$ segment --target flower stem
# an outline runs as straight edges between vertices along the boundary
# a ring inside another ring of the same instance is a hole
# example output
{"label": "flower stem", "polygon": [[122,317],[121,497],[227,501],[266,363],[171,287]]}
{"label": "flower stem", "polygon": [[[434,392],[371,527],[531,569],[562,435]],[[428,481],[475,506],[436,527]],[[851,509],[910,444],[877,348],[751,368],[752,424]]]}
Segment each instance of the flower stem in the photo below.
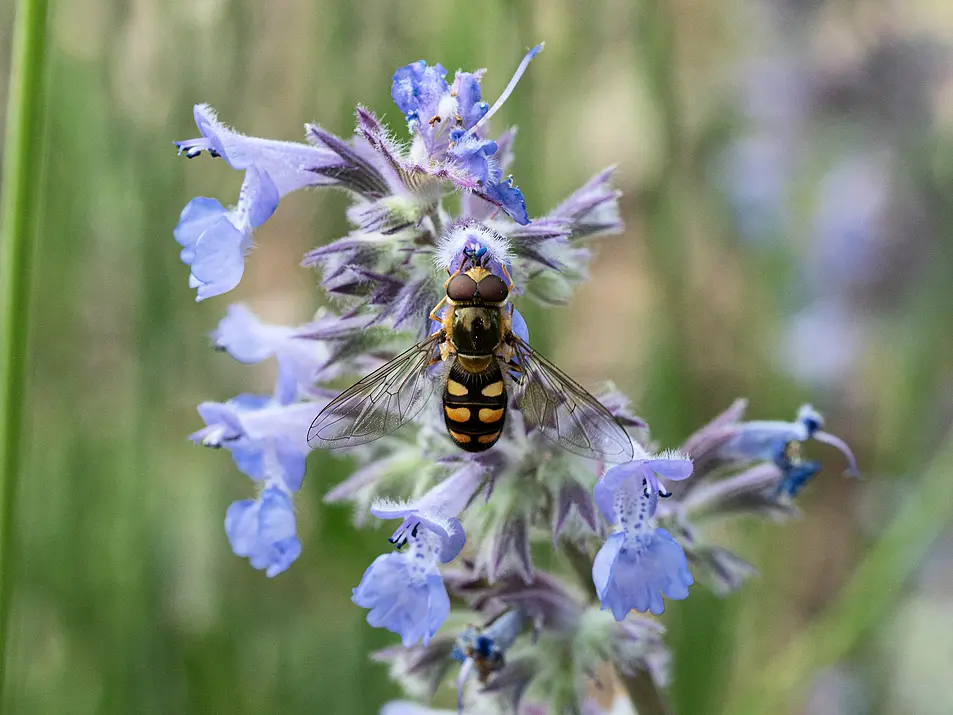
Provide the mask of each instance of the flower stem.
{"label": "flower stem", "polygon": [[908,498],[879,541],[855,570],[836,601],[797,637],[753,680],[730,700],[725,712],[736,715],[784,711],[786,704],[817,670],[833,664],[846,655],[869,629],[881,622],[910,575],[916,570],[934,542],[953,520],[953,434],[952,430],[929,466],[918,487]]}
{"label": "flower stem", "polygon": [[3,706],[3,685],[6,679],[6,658],[13,565],[13,524],[18,472],[20,466],[28,342],[29,314],[34,238],[39,205],[38,177],[43,151],[45,56],[48,0],[20,0],[17,5],[14,26],[0,201],[0,710]]}

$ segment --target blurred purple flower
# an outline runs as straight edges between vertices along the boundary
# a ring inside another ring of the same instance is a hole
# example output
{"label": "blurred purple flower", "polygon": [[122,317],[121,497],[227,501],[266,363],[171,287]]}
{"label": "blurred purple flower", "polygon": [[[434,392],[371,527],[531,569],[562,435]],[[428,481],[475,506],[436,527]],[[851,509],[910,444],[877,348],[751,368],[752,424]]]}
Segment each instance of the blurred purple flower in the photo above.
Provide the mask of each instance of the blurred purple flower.
{"label": "blurred purple flower", "polygon": [[307,426],[315,413],[315,403],[303,403],[284,405],[267,396],[242,394],[224,403],[206,402],[199,405],[198,410],[207,426],[189,436],[192,441],[210,447],[223,447],[231,453],[238,468],[254,480],[268,485],[276,484],[289,491],[296,491],[300,488],[305,470],[305,457],[310,450],[306,443]]}
{"label": "blurred purple flower", "polygon": [[[215,348],[228,353],[233,359],[245,364],[257,363],[272,357],[276,357],[278,369],[274,398],[283,405],[294,401],[303,390],[306,394],[320,379],[334,378],[337,370],[331,370],[329,374],[321,374],[329,368],[331,350],[325,340],[320,339],[324,321],[293,327],[262,322],[249,308],[241,304],[233,304],[228,307],[227,313],[211,335]],[[338,330],[335,337],[346,334],[344,322],[337,318],[332,319]],[[357,322],[351,329],[356,332],[366,320]]]}
{"label": "blurred purple flower", "polygon": [[262,491],[257,500],[245,500],[234,502],[228,509],[225,520],[225,529],[234,554],[243,557],[247,557],[254,568],[265,571],[269,579],[286,570],[301,553],[301,545],[296,534],[296,524],[290,497],[279,488],[270,487]]}
{"label": "blurred purple flower", "polygon": [[281,197],[292,191],[309,186],[334,183],[312,170],[316,167],[340,162],[337,155],[330,151],[304,144],[246,137],[220,124],[213,109],[204,103],[194,106],[194,115],[201,137],[174,143],[190,159],[205,151],[215,157],[222,157],[232,168],[246,171],[237,206],[227,211],[217,200],[200,197],[192,200],[183,210],[174,237],[183,247],[181,260],[191,268],[190,287],[198,289],[196,300],[200,300],[227,292],[237,285],[243,273],[244,255],[251,246],[252,230],[263,224],[276,210]]}
{"label": "blurred purple flower", "polygon": [[783,470],[791,458],[791,451],[811,438],[835,447],[844,454],[848,462],[848,474],[854,476],[860,475],[856,460],[847,444],[839,438],[820,429],[824,426],[823,417],[809,405],[803,405],[799,410],[797,418],[794,422],[773,421],[753,421],[741,423],[731,438],[721,446],[720,452],[723,457],[744,460],[754,460],[773,461]]}

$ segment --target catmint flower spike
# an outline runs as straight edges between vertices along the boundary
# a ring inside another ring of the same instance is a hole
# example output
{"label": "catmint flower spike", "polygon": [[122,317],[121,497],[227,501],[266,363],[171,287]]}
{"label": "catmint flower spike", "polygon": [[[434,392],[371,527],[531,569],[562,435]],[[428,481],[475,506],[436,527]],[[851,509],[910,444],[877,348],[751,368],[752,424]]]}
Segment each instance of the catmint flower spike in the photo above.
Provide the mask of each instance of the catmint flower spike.
{"label": "catmint flower spike", "polygon": [[481,119],[462,136],[465,138],[471,136],[484,124],[489,120],[508,98],[514,89],[532,59],[542,51],[544,47],[544,43],[540,43],[530,50],[524,57],[513,76],[501,95]]}

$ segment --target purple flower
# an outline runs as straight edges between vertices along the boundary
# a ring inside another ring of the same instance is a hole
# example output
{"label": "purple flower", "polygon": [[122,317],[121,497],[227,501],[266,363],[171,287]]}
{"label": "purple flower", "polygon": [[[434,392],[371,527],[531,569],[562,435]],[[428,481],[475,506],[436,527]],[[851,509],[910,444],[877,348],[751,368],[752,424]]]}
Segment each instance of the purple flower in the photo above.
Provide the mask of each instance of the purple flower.
{"label": "purple flower", "polygon": [[447,126],[451,113],[456,111],[456,103],[450,93],[450,88],[445,79],[447,72],[443,65],[428,66],[424,60],[420,60],[397,70],[393,76],[392,91],[392,98],[407,120],[409,131],[423,138],[429,153],[433,153],[438,138],[443,134],[445,147],[447,140]]}
{"label": "purple flower", "polygon": [[612,533],[598,553],[593,564],[593,579],[597,594],[604,609],[610,609],[617,620],[622,620],[631,609],[659,614],[664,610],[662,594],[675,601],[688,597],[688,588],[694,581],[688,569],[684,551],[666,530],[652,527],[651,519],[656,509],[659,488],[656,474],[671,479],[684,479],[691,474],[691,461],[684,458],[659,456],[655,458],[644,459],[613,467],[599,480],[594,491],[597,504],[610,523],[618,525],[620,529]]}
{"label": "purple flower", "polygon": [[654,457],[646,453],[635,443],[637,459],[626,463],[616,465],[607,470],[594,487],[593,493],[597,505],[611,525],[618,521],[624,528],[626,513],[620,513],[619,499],[638,487],[646,500],[648,518],[655,515],[661,486],[658,480],[659,476],[669,480],[684,480],[691,475],[693,467],[690,459],[675,453],[663,453]]}
{"label": "purple flower", "polygon": [[784,470],[791,462],[791,453],[807,440],[812,439],[834,446],[843,453],[848,462],[848,474],[855,476],[859,474],[857,463],[848,445],[838,437],[821,430],[824,424],[822,416],[809,405],[803,405],[799,410],[797,418],[794,422],[773,421],[753,421],[741,423],[733,435],[720,449],[720,454],[726,458],[772,461]]}
{"label": "purple flower", "polygon": [[228,509],[225,520],[225,529],[232,549],[237,556],[249,558],[251,564],[254,568],[265,571],[269,579],[286,570],[301,553],[301,545],[296,534],[296,524],[290,497],[279,488],[270,487],[262,491],[257,500],[245,500],[234,502]]}
{"label": "purple flower", "polygon": [[491,674],[503,668],[505,663],[505,654],[522,632],[527,619],[521,610],[511,610],[506,612],[484,628],[470,626],[458,638],[452,653],[453,658],[462,664],[457,681],[457,702],[459,714],[464,712],[463,688],[471,673],[475,670],[482,685],[486,685]]}
{"label": "purple flower", "polygon": [[175,143],[190,159],[205,151],[214,156],[223,158],[232,168],[246,171],[237,206],[227,211],[217,200],[201,197],[192,200],[184,209],[174,233],[176,239],[183,247],[180,259],[191,268],[190,287],[198,289],[197,301],[224,293],[237,286],[243,273],[244,255],[251,246],[252,230],[263,224],[276,210],[281,197],[292,191],[308,186],[336,183],[316,172],[313,168],[340,163],[340,158],[332,151],[303,144],[246,137],[226,127],[217,120],[215,113],[207,104],[195,105],[194,117],[202,137]]}
{"label": "purple flower", "polygon": [[480,121],[488,113],[489,105],[482,98],[481,87],[480,83],[485,70],[479,70],[473,73],[458,71],[455,74],[454,84],[451,93],[457,97],[457,110],[462,122],[462,127],[467,131]]}
{"label": "purple flower", "polygon": [[197,301],[227,292],[238,284],[243,274],[244,255],[251,246],[252,229],[265,221],[277,207],[278,195],[268,177],[252,166],[246,173],[238,204],[234,209],[226,210],[217,200],[201,197],[191,200],[183,210],[174,233],[175,240],[183,247],[179,257],[190,268],[189,286],[197,289]]}
{"label": "purple flower", "polygon": [[502,172],[495,156],[499,148],[497,143],[486,139],[480,130],[512,92],[529,63],[542,49],[541,43],[526,54],[501,96],[489,109],[483,101],[479,83],[483,75],[483,70],[473,73],[457,72],[452,89],[446,82],[446,71],[442,65],[429,66],[422,60],[398,69],[393,78],[392,99],[408,120],[408,129],[414,137],[410,158],[415,170],[449,181],[498,207],[519,224],[530,223],[523,195],[513,184],[512,176],[502,182]]}
{"label": "purple flower", "polygon": [[359,586],[354,589],[352,599],[357,605],[371,609],[366,621],[374,627],[383,627],[400,635],[405,646],[409,646],[422,639],[425,646],[449,614],[449,599],[438,566],[453,560],[463,548],[465,535],[457,515],[465,508],[483,480],[484,468],[477,462],[469,462],[417,500],[401,503],[379,499],[370,511],[381,519],[402,518],[402,522],[391,538],[400,550],[379,556],[366,571]]}
{"label": "purple flower", "polygon": [[803,461],[798,460],[787,465],[787,467],[783,472],[782,479],[778,486],[778,493],[792,498],[796,496],[806,484],[809,481],[820,471],[821,464],[815,460]]}
{"label": "purple flower", "polygon": [[287,403],[293,401],[298,395],[300,386],[306,390],[316,382],[322,368],[326,366],[330,356],[330,351],[324,341],[308,339],[316,327],[309,325],[294,327],[264,323],[250,310],[242,304],[229,305],[227,313],[211,336],[217,349],[225,351],[235,360],[247,364],[260,362],[274,356],[278,364],[278,374],[275,391],[278,402]]}
{"label": "purple flower", "polygon": [[366,570],[358,587],[353,589],[352,601],[358,606],[370,609],[366,620],[372,627],[382,627],[401,636],[403,646],[410,646],[420,640],[426,645],[449,615],[450,601],[438,568],[443,543],[438,535],[428,530],[426,522],[416,534],[410,534],[403,549],[379,556]]}
{"label": "purple flower", "polygon": [[207,426],[189,436],[193,441],[211,447],[223,447],[231,453],[238,469],[259,483],[278,485],[292,492],[300,488],[305,470],[305,458],[309,451],[306,441],[307,428],[320,406],[316,403],[299,403],[284,405],[267,396],[242,394],[224,403],[206,402],[199,405],[198,410]]}
{"label": "purple flower", "polygon": [[[466,170],[471,177],[479,184],[483,185],[500,183],[501,173],[498,162],[493,158],[498,150],[497,142],[491,140],[468,137],[453,143],[450,154],[457,163]],[[526,221],[517,221],[521,223],[526,223]]]}
{"label": "purple flower", "polygon": [[447,564],[459,554],[465,542],[465,534],[457,516],[464,510],[483,481],[486,469],[476,461],[466,461],[459,469],[430,490],[419,499],[403,502],[382,499],[375,502],[371,508],[372,515],[383,520],[399,518],[403,520],[391,538],[392,543],[401,545],[423,528],[436,535],[440,541],[440,561]]}
{"label": "purple flower", "polygon": [[518,187],[514,185],[512,174],[505,181],[493,183],[487,183],[482,191],[476,191],[477,195],[493,204],[498,206],[518,224],[529,224],[529,219],[524,197]]}
{"label": "purple flower", "polygon": [[646,528],[629,535],[623,532],[613,532],[598,553],[593,563],[593,579],[602,607],[611,610],[616,620],[622,621],[631,609],[641,612],[649,611],[659,616],[664,610],[663,594],[671,600],[683,600],[689,596],[688,588],[694,581],[688,569],[686,557],[681,547],[666,530]]}

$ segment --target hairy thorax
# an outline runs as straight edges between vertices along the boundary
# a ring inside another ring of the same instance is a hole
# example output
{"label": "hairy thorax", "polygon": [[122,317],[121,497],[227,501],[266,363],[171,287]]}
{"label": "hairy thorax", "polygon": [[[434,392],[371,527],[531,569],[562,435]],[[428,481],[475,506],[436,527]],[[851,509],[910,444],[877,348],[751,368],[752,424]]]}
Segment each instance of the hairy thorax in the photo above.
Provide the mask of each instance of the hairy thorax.
{"label": "hairy thorax", "polygon": [[501,308],[494,306],[453,306],[450,334],[450,339],[457,354],[464,356],[487,356],[494,355],[502,339],[502,331]]}

